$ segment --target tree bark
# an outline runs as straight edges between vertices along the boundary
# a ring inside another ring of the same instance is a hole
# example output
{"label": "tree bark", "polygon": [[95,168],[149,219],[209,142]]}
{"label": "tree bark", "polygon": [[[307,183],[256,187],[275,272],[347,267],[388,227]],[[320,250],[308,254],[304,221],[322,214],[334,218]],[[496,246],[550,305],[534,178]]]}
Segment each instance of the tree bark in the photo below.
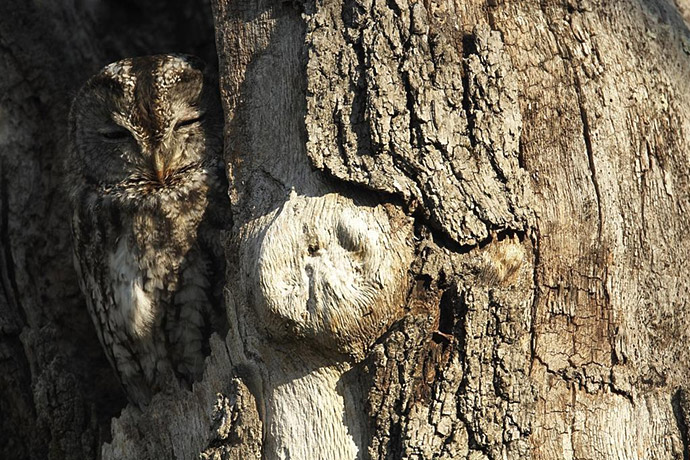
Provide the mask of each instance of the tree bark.
{"label": "tree bark", "polygon": [[[335,0],[298,2],[213,0],[230,190],[235,226],[227,241],[228,337],[214,339],[204,378],[190,391],[158,395],[144,412],[128,407],[111,424],[111,441],[98,432],[123,405],[106,379],[97,376],[108,371],[86,316],[71,267],[65,206],[55,195],[57,155],[60,136],[36,133],[45,123],[57,132],[67,97],[35,81],[57,70],[59,59],[42,63],[48,40],[35,44],[6,18],[0,25],[0,55],[7,63],[6,96],[2,101],[4,133],[1,242],[3,291],[1,352],[3,454],[9,458],[94,458],[176,458],[570,459],[683,459],[689,457],[690,395],[688,289],[690,166],[690,32],[683,18],[688,5],[657,0],[516,2]],[[87,77],[82,61],[97,62],[109,47],[123,51],[156,49],[158,36],[142,34],[146,47],[131,46],[124,37],[94,46],[88,20],[79,27],[83,35],[61,33],[60,40],[81,51],[67,58],[64,82]],[[83,11],[62,5],[61,26],[89,16]],[[22,18],[46,18],[47,13],[14,6]],[[41,213],[48,213],[53,232],[46,234]],[[175,11],[155,10],[175,24]]]}

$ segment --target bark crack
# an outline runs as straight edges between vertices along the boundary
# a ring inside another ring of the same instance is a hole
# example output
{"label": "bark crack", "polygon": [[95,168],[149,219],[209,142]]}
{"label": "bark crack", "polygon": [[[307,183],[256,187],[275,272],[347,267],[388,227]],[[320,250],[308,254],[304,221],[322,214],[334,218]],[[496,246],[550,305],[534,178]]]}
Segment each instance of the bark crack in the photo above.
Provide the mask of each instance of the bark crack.
{"label": "bark crack", "polygon": [[[537,357],[536,354],[536,323],[537,319],[538,303],[540,299],[540,289],[538,269],[541,262],[540,245],[539,247],[540,237],[539,230],[537,225],[535,225],[533,230],[532,239],[531,237],[534,257],[533,266],[533,283],[534,295],[531,307],[530,318],[530,328],[529,332],[530,336],[530,362],[533,363]],[[527,375],[531,375],[532,371],[532,367],[531,365]]]}
{"label": "bark crack", "polygon": [[687,406],[688,408],[688,397],[687,392],[684,388],[679,388],[672,397],[671,402],[673,411],[676,421],[676,423],[680,433],[683,446],[683,460],[690,460],[690,444],[688,428],[688,422],[689,424]]}
{"label": "bark crack", "polygon": [[462,86],[463,93],[462,96],[462,105],[467,122],[467,133],[468,139],[473,150],[475,150],[477,145],[477,141],[475,137],[476,117],[472,106],[470,90],[470,77],[471,73],[468,60],[471,55],[477,55],[476,38],[474,35],[466,35],[463,39],[463,65]]}
{"label": "bark crack", "polygon": [[26,313],[20,301],[21,296],[19,292],[16,280],[15,265],[12,254],[12,249],[11,240],[9,234],[9,200],[8,183],[5,162],[4,159],[0,164],[0,240],[2,247],[1,253],[0,268],[3,291],[7,300],[9,305],[16,311],[25,326],[27,323]]}
{"label": "bark crack", "polygon": [[602,209],[602,201],[600,187],[597,178],[596,168],[595,168],[590,126],[588,116],[584,102],[584,97],[582,91],[582,84],[577,74],[575,77],[575,87],[582,124],[583,134],[587,155],[588,165],[590,170],[591,178],[595,192],[598,212],[598,237],[601,242],[602,234],[603,218]]}

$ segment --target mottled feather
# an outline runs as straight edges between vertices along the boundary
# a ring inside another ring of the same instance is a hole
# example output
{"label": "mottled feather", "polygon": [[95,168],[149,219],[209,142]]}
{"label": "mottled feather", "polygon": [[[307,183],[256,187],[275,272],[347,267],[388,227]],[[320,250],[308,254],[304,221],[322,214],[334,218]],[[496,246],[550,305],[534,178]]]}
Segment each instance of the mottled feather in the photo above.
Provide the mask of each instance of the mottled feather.
{"label": "mottled feather", "polygon": [[108,65],[84,85],[74,100],[70,115],[70,148],[67,165],[69,173],[67,179],[73,211],[72,223],[75,259],[82,289],[100,340],[131,401],[140,406],[147,404],[155,393],[180,383],[187,385],[201,378],[211,332],[226,332],[222,294],[224,262],[219,233],[230,226],[225,170],[222,160],[222,120],[216,85],[203,71],[203,62],[190,56],[162,55],[127,59]]}

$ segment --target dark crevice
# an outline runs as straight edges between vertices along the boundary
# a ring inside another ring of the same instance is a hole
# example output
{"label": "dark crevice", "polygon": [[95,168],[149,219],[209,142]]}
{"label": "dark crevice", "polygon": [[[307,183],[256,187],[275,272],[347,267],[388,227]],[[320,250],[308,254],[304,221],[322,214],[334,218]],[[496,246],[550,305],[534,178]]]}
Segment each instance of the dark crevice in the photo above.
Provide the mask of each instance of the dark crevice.
{"label": "dark crevice", "polygon": [[[465,296],[465,293],[456,292],[456,298],[454,299],[455,319],[455,323],[453,331],[453,335],[457,338],[458,342],[457,348],[459,356],[465,358],[467,355],[466,335],[468,307]],[[467,387],[467,373],[464,371],[463,380],[459,388],[460,392],[466,393]]]}
{"label": "dark crevice", "polygon": [[683,445],[683,460],[690,460],[690,443],[688,429],[688,422],[689,424],[687,409],[688,403],[687,392],[680,387],[674,394],[671,399],[672,408]]}
{"label": "dark crevice", "polygon": [[466,58],[474,54],[478,54],[478,50],[476,44],[476,36],[472,34],[467,34],[462,37],[462,48],[463,46],[462,53],[463,57]]}
{"label": "dark crevice", "polygon": [[0,164],[0,241],[2,245],[2,265],[1,269],[3,290],[9,305],[18,315],[24,325],[28,324],[26,314],[20,300],[21,296],[17,286],[15,270],[15,265],[12,254],[12,247],[9,232],[9,200],[8,181],[4,159]]}
{"label": "dark crevice", "polygon": [[[537,359],[536,352],[536,325],[538,308],[540,297],[539,270],[541,262],[540,245],[540,235],[538,227],[535,227],[532,232],[531,237],[534,258],[533,265],[533,283],[534,295],[531,307],[530,318],[530,363],[534,363],[535,359]],[[530,375],[532,371],[532,364],[529,370]]]}
{"label": "dark crevice", "polygon": [[389,9],[391,9],[394,13],[396,17],[400,17],[402,14],[402,12],[395,0],[386,0],[386,3]]}
{"label": "dark crevice", "polygon": [[634,399],[632,394],[617,387],[612,383],[609,383],[608,387],[612,393],[625,398],[632,404],[634,404]]}
{"label": "dark crevice", "polygon": [[[503,170],[500,166],[498,161],[496,157],[496,152],[492,150],[487,151],[487,157],[495,173],[498,180],[504,187],[508,185],[509,180]],[[514,209],[510,208],[511,212]]]}
{"label": "dark crevice", "polygon": [[528,169],[526,165],[525,154],[525,148],[522,137],[521,135],[519,138],[519,145],[517,154],[518,166],[522,169],[526,171],[528,171]]}
{"label": "dark crevice", "polygon": [[457,288],[452,288],[447,290],[442,294],[439,305],[440,312],[438,329],[442,334],[453,335],[456,319],[456,310],[458,310],[458,299]]}
{"label": "dark crevice", "polygon": [[484,239],[480,241],[477,245],[480,249],[485,247],[494,241],[501,241],[515,237],[517,237],[520,242],[523,242],[526,236],[525,232],[521,230],[507,229],[503,229],[501,230],[492,232]]}
{"label": "dark crevice", "polygon": [[365,112],[368,105],[366,71],[367,67],[365,49],[360,39],[351,44],[357,58],[358,79],[351,85],[352,97],[352,104],[350,117],[350,121],[357,144],[357,154],[361,156],[370,156],[375,154],[370,128]]}
{"label": "dark crevice", "polygon": [[[3,377],[0,382],[1,425],[23,421],[7,438],[0,434],[0,458],[22,458],[21,449],[26,445],[33,458],[96,458],[100,443],[110,437],[110,420],[124,405],[122,394],[112,382],[116,378],[105,359],[77,286],[69,240],[69,214],[60,189],[62,185],[61,168],[67,132],[65,111],[79,84],[97,67],[121,57],[171,51],[202,55],[212,67],[217,58],[209,1],[127,2],[98,2],[85,6],[82,1],[60,7],[5,2],[0,12],[1,41],[7,44],[2,53],[11,63],[10,79],[24,89],[6,101],[5,107],[18,117],[17,127],[24,119],[39,122],[39,129],[32,125],[10,133],[10,148],[5,150],[0,165],[0,286],[1,331],[0,355],[9,350],[9,358],[3,362]],[[16,198],[27,187],[31,188],[33,207],[22,212]],[[49,222],[37,223],[34,214],[42,210],[48,213]],[[48,237],[36,239],[34,233],[44,229]],[[36,183],[18,187],[17,179]],[[22,397],[17,396],[15,381],[21,387]],[[17,406],[3,405],[10,398]],[[148,27],[151,18],[155,18],[155,27]],[[25,264],[22,252],[30,258]],[[34,112],[43,114],[37,121]],[[57,76],[46,80],[45,75]]]}
{"label": "dark crevice", "polygon": [[393,163],[396,167],[408,177],[415,182],[418,187],[420,186],[419,169],[418,165],[413,164],[409,157],[413,156],[408,152],[402,152],[402,154],[397,152],[404,150],[399,146],[395,145],[391,139],[390,152]]}
{"label": "dark crevice", "polygon": [[466,116],[467,122],[467,135],[473,150],[476,148],[477,141],[474,135],[476,124],[476,118],[474,114],[474,109],[470,93],[470,72],[468,60],[469,56],[477,54],[476,39],[475,35],[465,35],[462,40],[463,46],[463,66],[462,85],[463,89],[462,102],[462,106]]}
{"label": "dark crevice", "polygon": [[349,156],[347,155],[346,146],[346,139],[345,137],[342,110],[339,106],[333,112],[333,122],[336,128],[336,141],[339,154],[344,164],[349,168],[350,166]]}
{"label": "dark crevice", "polygon": [[580,79],[576,75],[575,80],[575,88],[577,95],[579,109],[582,122],[583,136],[586,149],[589,169],[591,174],[591,178],[595,192],[598,211],[598,237],[601,241],[603,220],[602,209],[602,198],[597,178],[596,170],[594,162],[593,147],[592,147],[590,126],[586,109],[584,103]]}
{"label": "dark crevice", "polygon": [[437,230],[442,226],[431,219],[430,227],[434,243],[440,247],[448,250],[457,254],[467,254],[474,250],[478,247],[479,243],[471,244],[461,244],[441,230]]}
{"label": "dark crevice", "polygon": [[418,148],[422,145],[424,137],[421,128],[421,122],[416,114],[415,105],[416,96],[413,94],[413,90],[410,79],[409,72],[404,71],[400,73],[402,83],[404,87],[406,99],[406,106],[409,116],[409,141],[412,148]]}

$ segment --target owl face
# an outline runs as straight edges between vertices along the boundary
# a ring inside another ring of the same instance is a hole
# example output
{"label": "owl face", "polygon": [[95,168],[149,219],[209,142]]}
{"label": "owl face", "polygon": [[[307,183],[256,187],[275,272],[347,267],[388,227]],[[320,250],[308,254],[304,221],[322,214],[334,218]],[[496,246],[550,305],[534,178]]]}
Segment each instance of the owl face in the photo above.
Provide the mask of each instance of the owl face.
{"label": "owl face", "polygon": [[70,165],[78,169],[77,174],[89,183],[106,188],[146,187],[152,191],[174,187],[179,176],[219,154],[221,142],[219,134],[222,121],[216,88],[203,74],[204,64],[198,58],[173,54],[126,59],[110,64],[88,81],[73,102],[70,119],[74,160]]}

